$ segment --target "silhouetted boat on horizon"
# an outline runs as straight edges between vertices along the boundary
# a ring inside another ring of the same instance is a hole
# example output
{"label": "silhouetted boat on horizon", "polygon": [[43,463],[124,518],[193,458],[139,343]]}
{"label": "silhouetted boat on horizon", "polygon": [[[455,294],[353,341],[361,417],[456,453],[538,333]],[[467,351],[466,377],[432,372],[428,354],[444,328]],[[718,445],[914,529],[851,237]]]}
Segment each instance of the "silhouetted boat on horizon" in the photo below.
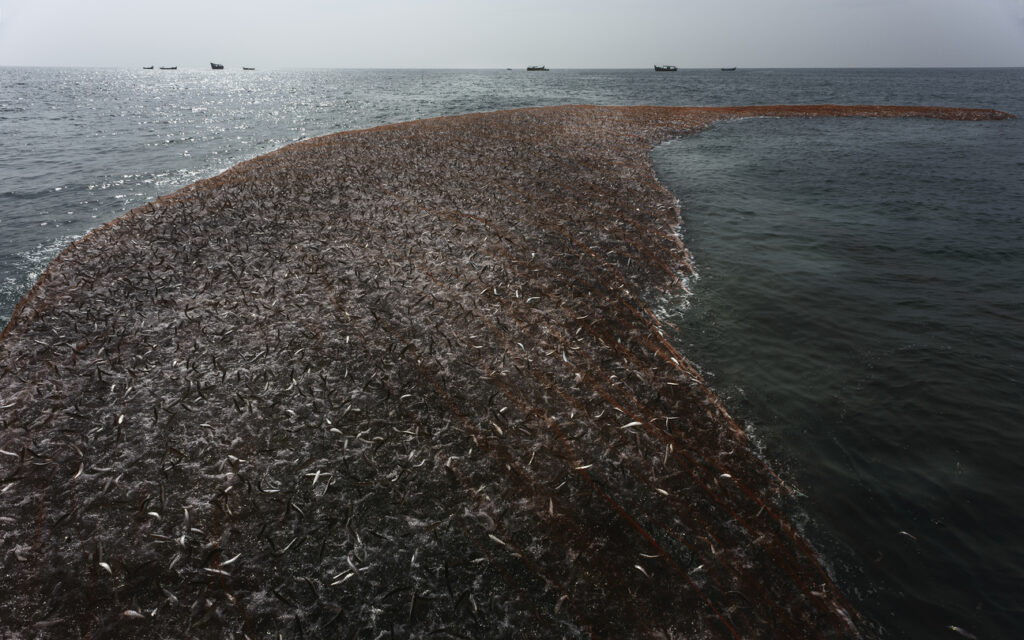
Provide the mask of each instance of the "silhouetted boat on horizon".
{"label": "silhouetted boat on horizon", "polygon": [[145,70],[150,70],[154,69],[154,66],[143,66],[145,67],[141,67]]}
{"label": "silhouetted boat on horizon", "polygon": [[177,70],[177,66],[164,67],[162,66],[159,68],[162,70]]}
{"label": "silhouetted boat on horizon", "polygon": [[245,70],[250,71],[256,69],[253,67],[244,67],[243,65],[242,69]]}
{"label": "silhouetted boat on horizon", "polygon": [[673,65],[654,65],[654,70],[660,72],[673,72],[677,71],[677,67]]}
{"label": "silhouetted boat on horizon", "polygon": [[721,68],[721,71],[734,71],[738,68],[736,67],[725,67]]}
{"label": "silhouetted boat on horizon", "polygon": [[225,65],[216,63],[211,62],[210,64],[212,70],[223,70]]}
{"label": "silhouetted boat on horizon", "polygon": [[539,65],[541,66],[528,66],[527,69],[529,71],[548,71],[547,67],[543,65]]}

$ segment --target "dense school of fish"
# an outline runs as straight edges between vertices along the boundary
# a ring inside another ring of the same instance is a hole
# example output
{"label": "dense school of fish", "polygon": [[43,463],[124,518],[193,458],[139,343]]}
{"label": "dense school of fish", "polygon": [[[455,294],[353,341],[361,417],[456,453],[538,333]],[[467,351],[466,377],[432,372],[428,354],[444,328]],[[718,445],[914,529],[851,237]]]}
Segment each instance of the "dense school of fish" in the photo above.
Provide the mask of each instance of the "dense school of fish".
{"label": "dense school of fish", "polygon": [[285,147],[128,213],[66,249],[19,305],[0,342],[0,633],[4,638],[547,637],[857,637],[862,625],[800,535],[779,511],[787,488],[762,462],[693,366],[676,350],[654,308],[664,296],[680,293],[689,269],[673,197],[656,182],[647,154],[653,144],[723,119],[756,116],[914,116],[972,119],[1006,117],[991,111],[881,107],[615,108],[582,106],[517,110],[428,120],[331,135]]}

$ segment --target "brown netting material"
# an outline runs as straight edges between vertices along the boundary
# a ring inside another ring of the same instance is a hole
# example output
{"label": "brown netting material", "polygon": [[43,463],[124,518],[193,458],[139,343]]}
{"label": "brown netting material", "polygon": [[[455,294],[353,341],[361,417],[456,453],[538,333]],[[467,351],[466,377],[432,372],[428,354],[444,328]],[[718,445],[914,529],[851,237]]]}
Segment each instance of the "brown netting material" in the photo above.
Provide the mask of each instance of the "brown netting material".
{"label": "brown netting material", "polygon": [[973,120],[1009,117],[993,111],[894,107],[623,108],[570,106],[457,116],[337,134],[288,146],[139,208],[84,237],[56,259],[17,308],[0,344],[0,636],[25,638],[436,637],[753,638],[856,637],[858,618],[778,505],[787,488],[764,464],[696,370],[668,339],[653,306],[666,294],[678,293],[691,266],[675,231],[679,215],[673,198],[655,179],[648,156],[651,145],[724,119],[757,116],[910,116]]}

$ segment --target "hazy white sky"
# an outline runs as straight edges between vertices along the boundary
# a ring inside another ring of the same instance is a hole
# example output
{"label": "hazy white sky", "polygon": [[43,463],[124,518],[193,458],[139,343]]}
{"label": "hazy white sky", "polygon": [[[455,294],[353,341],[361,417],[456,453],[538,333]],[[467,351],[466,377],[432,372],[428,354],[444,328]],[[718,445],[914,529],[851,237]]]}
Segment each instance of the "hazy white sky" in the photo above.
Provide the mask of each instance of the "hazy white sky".
{"label": "hazy white sky", "polygon": [[360,0],[0,0],[0,65],[118,66],[167,65],[206,67],[213,60],[229,67],[466,68],[499,68],[543,64],[553,68],[639,68],[662,63],[681,67],[984,66],[1024,66],[1024,0]]}

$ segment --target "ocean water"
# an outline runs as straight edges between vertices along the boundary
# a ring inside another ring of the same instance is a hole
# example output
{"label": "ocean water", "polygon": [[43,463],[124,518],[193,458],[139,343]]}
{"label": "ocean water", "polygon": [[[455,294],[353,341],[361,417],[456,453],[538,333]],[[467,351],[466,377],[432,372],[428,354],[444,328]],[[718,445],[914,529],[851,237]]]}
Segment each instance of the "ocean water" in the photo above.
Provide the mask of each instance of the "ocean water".
{"label": "ocean water", "polygon": [[[1024,186],[1024,121],[964,123],[911,120],[756,120],[722,123],[699,135],[662,145],[653,153],[659,176],[677,195],[684,210],[681,231],[700,272],[686,305],[668,311],[680,344],[755,437],[767,459],[802,493],[789,507],[838,580],[882,636],[896,638],[1024,638],[1024,462]],[[136,206],[289,142],[332,132],[412,119],[496,109],[569,103],[703,105],[806,103],[920,104],[998,108],[1024,115],[1024,70],[684,70],[668,74],[641,70],[550,71],[327,70],[243,71],[0,68],[0,318],[5,319],[47,264],[67,243]]]}
{"label": "ocean water", "polygon": [[655,154],[663,178],[683,203],[685,241],[696,258],[699,275],[690,308],[677,313],[678,338],[689,356],[703,366],[728,407],[752,429],[777,468],[803,492],[798,504],[808,533],[865,610],[894,637],[927,638],[955,637],[954,625],[979,638],[1024,638],[1024,457],[1024,180],[1024,143],[1019,126],[944,127],[932,121],[892,122],[865,120],[735,122],[659,148]]}

